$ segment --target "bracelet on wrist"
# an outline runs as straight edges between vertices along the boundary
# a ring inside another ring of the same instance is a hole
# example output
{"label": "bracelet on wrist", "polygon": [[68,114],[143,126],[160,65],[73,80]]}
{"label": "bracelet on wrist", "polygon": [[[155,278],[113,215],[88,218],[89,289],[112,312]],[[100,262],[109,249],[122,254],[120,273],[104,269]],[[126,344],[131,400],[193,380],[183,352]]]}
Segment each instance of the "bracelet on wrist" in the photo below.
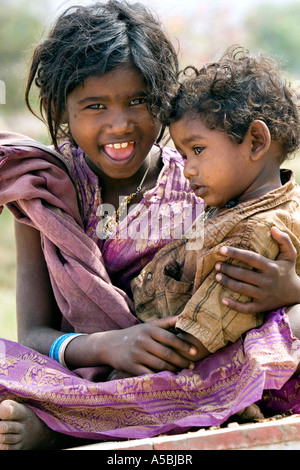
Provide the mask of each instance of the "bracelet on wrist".
{"label": "bracelet on wrist", "polygon": [[49,357],[54,359],[67,369],[67,367],[65,361],[65,352],[66,348],[71,341],[76,337],[81,336],[86,334],[83,333],[68,333],[59,337],[55,340],[51,346],[49,353]]}

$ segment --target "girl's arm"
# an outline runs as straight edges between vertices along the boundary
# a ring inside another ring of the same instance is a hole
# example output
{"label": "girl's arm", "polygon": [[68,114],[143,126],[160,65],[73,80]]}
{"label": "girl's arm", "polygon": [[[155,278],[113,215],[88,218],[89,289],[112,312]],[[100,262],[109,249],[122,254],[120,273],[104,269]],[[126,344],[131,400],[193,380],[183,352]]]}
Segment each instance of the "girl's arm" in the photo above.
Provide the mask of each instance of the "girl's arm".
{"label": "girl's arm", "polygon": [[275,227],[271,227],[272,235],[279,245],[280,253],[275,261],[270,260],[262,256],[252,252],[230,247],[227,248],[227,252],[221,251],[227,256],[243,262],[255,269],[255,271],[244,269],[225,263],[217,263],[216,268],[219,272],[216,277],[217,281],[234,292],[251,297],[252,301],[244,304],[230,299],[223,299],[229,307],[234,309],[242,313],[256,313],[268,311],[278,308],[300,303],[300,279],[296,272],[295,265],[297,253],[288,235],[280,231]]}
{"label": "girl's arm", "polygon": [[[133,375],[139,375],[155,371],[166,370],[173,371],[184,368],[193,367],[190,360],[186,359],[180,352],[185,353],[195,354],[196,350],[168,330],[175,325],[176,318],[172,317],[151,323],[137,325],[127,329],[96,333],[74,338],[67,347],[65,356],[66,362],[70,368],[96,366],[106,364],[116,369],[126,371]],[[60,330],[61,320],[61,314],[56,303],[52,290],[48,271],[41,246],[40,233],[32,227],[16,222],[15,226],[17,259],[17,310],[18,338],[20,343],[45,355],[49,354],[50,348],[54,340],[63,334]]]}
{"label": "girl's arm", "polygon": [[41,246],[41,241],[39,232],[33,228],[15,221],[16,253],[17,268],[16,297],[18,337],[19,342],[26,346],[36,350],[43,354],[48,355],[52,343],[60,334],[59,329],[61,321],[61,316],[52,292],[49,276]]}

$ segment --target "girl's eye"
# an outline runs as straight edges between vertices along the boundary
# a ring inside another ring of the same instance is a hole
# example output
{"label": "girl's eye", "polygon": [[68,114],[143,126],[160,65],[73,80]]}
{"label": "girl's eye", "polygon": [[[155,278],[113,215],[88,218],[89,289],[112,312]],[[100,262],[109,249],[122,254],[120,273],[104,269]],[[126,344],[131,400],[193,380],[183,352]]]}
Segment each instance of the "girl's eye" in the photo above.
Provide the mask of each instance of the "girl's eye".
{"label": "girl's eye", "polygon": [[134,99],[130,102],[130,106],[135,106],[140,104],[144,104],[146,101],[146,97],[141,97],[139,98]]}
{"label": "girl's eye", "polygon": [[87,108],[90,109],[97,110],[106,108],[105,107],[105,106],[99,103],[95,104],[93,104],[88,106]]}
{"label": "girl's eye", "polygon": [[204,147],[196,146],[193,148],[196,155],[200,155],[204,149]]}

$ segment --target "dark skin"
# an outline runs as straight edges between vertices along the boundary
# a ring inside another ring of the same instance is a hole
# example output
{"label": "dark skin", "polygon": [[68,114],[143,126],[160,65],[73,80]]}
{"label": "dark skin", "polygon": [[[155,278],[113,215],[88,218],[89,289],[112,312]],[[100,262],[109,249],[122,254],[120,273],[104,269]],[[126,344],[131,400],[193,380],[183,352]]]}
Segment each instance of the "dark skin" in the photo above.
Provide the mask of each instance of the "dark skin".
{"label": "dark skin", "polygon": [[[112,71],[109,76],[90,80],[82,87],[78,87],[68,99],[69,123],[73,136],[95,167],[94,171],[101,179],[103,202],[116,206],[115,195],[127,194],[138,185],[147,167],[147,156],[160,131],[160,126],[150,118],[147,108],[140,94],[144,87],[142,78],[132,67],[124,70]],[[208,353],[197,344],[193,344],[193,338],[180,337],[168,330],[175,325],[176,316],[145,324],[141,324],[126,329],[95,333],[77,337],[70,342],[65,351],[65,360],[70,369],[87,366],[110,365],[115,373],[111,378],[157,372],[164,370],[174,372],[184,368],[193,369],[195,361]],[[54,297],[41,245],[40,233],[32,227],[16,222],[18,336],[21,343],[47,356],[54,340],[62,334],[60,330],[61,315]],[[237,256],[245,256],[250,266],[257,270],[251,275],[250,284],[245,283],[249,274],[235,271],[222,265],[219,272],[226,277],[221,280],[235,286],[234,291],[254,297],[250,313],[263,311],[278,307],[300,303],[300,284],[295,272],[295,253],[291,244],[283,235],[280,244],[281,251],[278,261],[273,262],[246,252]],[[42,438],[49,442],[54,436],[28,407],[13,401],[5,400],[0,405],[0,448],[35,448]],[[127,143],[129,148],[134,140],[134,156],[128,164],[113,163],[113,158],[107,158],[107,153],[116,152],[116,148],[111,151],[111,145],[117,143]],[[160,169],[158,152],[153,149],[151,170],[148,175],[145,190],[155,186]],[[300,334],[299,311],[293,306],[290,313]],[[83,107],[79,104],[89,96],[95,97],[95,92],[97,97]],[[59,435],[58,440],[61,449],[63,437]],[[245,309],[244,304],[239,304],[237,310]]]}
{"label": "dark skin", "polygon": [[[173,372],[183,368],[193,369],[195,361],[207,355],[208,351],[191,335],[178,336],[167,330],[175,325],[176,317],[171,317],[151,323],[143,324],[122,330],[97,333],[75,338],[67,347],[65,357],[67,363],[70,368],[107,364],[115,370],[110,379],[166,370]],[[44,354],[48,355],[51,344],[61,333],[59,329],[61,315],[54,298],[42,250],[39,232],[28,226],[16,222],[17,262],[17,292],[18,332],[20,342]],[[273,229],[273,235],[279,243],[280,253],[277,261],[271,261],[255,254],[233,249],[227,254],[230,258],[236,256],[240,261],[244,261],[257,270],[252,272],[240,269],[224,263],[218,267],[222,277],[221,281],[229,287],[233,286],[234,290],[253,297],[253,301],[248,304],[237,304],[236,308],[241,311],[247,309],[251,313],[299,303],[300,285],[295,270],[296,254],[291,242],[285,235]],[[42,436],[48,440],[57,438],[60,446],[62,437],[53,435],[34,414],[30,409],[13,401],[3,401],[0,407],[1,424],[0,435],[1,448],[33,448]],[[289,314],[294,335],[300,338],[299,305],[291,307]],[[157,175],[154,170],[150,175],[149,186],[154,185]]]}

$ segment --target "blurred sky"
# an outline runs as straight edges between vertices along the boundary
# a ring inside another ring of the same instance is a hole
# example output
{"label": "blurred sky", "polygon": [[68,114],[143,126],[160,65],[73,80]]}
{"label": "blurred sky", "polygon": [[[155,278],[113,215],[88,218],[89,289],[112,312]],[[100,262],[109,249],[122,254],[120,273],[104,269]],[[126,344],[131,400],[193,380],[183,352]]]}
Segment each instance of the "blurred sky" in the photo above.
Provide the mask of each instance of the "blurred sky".
{"label": "blurred sky", "polygon": [[[248,11],[260,4],[266,3],[270,3],[273,5],[286,5],[291,2],[297,2],[297,0],[217,0],[139,0],[143,3],[151,7],[161,15],[162,20],[169,15],[173,16],[190,14],[191,12],[195,12],[198,14],[202,11],[208,10],[211,11],[217,11],[219,8],[224,9],[224,7],[230,8],[233,20],[239,21],[242,16]],[[92,2],[92,0],[51,0],[50,7],[53,12],[63,9],[74,4],[87,4]],[[136,0],[129,0],[129,2],[133,2]]]}
{"label": "blurred sky", "polygon": [[[191,58],[193,63],[199,67],[200,63],[195,63],[195,45],[196,43],[200,62],[209,60],[219,54],[220,48],[228,46],[228,42],[232,44],[237,43],[247,46],[244,42],[243,21],[249,12],[262,5],[267,4],[274,6],[287,6],[291,3],[300,3],[300,0],[137,0],[148,6],[156,12],[169,33],[178,41],[181,47],[179,51],[179,58],[184,57],[188,64]],[[42,5],[49,2],[49,6],[46,10],[46,18],[50,18],[49,9],[55,16],[74,4],[89,4],[97,0],[41,0],[37,2],[33,0],[27,0],[42,9]],[[136,0],[126,0],[133,4]]]}
{"label": "blurred sky", "polygon": [[[235,23],[241,20],[246,13],[260,4],[270,3],[273,5],[286,5],[289,3],[300,3],[300,0],[138,0],[155,10],[159,15],[162,21],[171,16],[189,16],[194,13],[205,21],[205,13],[210,12],[216,12],[219,10],[230,9],[232,20]],[[55,14],[62,11],[66,8],[75,4],[89,4],[96,0],[39,0],[37,3],[36,0],[28,0],[28,4],[32,4],[32,6],[41,10],[48,19],[50,11]],[[136,0],[127,0],[132,4]],[[44,7],[47,3],[47,8]]]}
{"label": "blurred sky", "polygon": [[[139,0],[148,5],[156,10],[156,11],[168,14],[184,14],[188,11],[198,10],[199,7],[209,4],[213,9],[230,5],[231,9],[235,13],[237,18],[246,11],[259,4],[266,3],[264,0]],[[92,0],[51,0],[51,9],[54,11],[62,7],[69,6],[73,4],[87,4],[92,2]],[[286,4],[293,0],[270,0],[269,3],[281,5]],[[130,2],[134,2],[134,0],[129,0]]]}

